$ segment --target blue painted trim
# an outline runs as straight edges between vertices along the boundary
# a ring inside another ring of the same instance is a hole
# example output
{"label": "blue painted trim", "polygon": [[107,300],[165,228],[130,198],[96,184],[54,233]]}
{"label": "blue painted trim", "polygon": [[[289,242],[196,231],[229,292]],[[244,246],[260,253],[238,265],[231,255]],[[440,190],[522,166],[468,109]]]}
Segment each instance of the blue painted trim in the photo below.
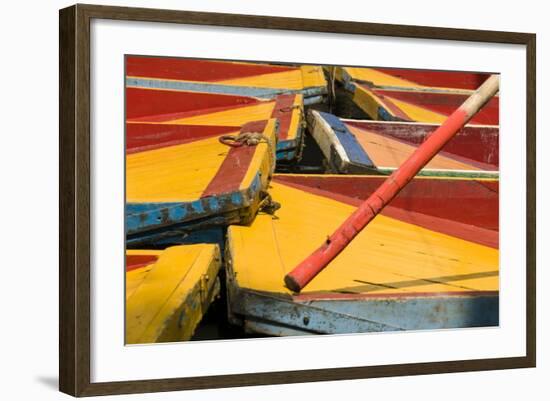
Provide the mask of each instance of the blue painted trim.
{"label": "blue painted trim", "polygon": [[270,99],[278,95],[285,94],[303,94],[304,98],[310,98],[310,102],[319,102],[323,100],[322,95],[327,93],[326,87],[319,87],[305,88],[301,90],[266,88],[229,85],[224,85],[208,83],[198,83],[183,81],[172,81],[142,78],[126,77],[126,87],[165,89],[184,91],[231,95],[246,96]]}
{"label": "blue painted trim", "polygon": [[309,335],[316,334],[315,332],[293,328],[291,328],[281,325],[271,323],[267,323],[263,321],[252,318],[246,318],[244,321],[244,328],[247,333],[258,333],[271,336],[288,336]]}
{"label": "blue painted trim", "polygon": [[296,149],[294,148],[295,149],[283,150],[279,151],[279,149],[276,153],[276,157],[277,161],[291,161],[295,159],[297,155]]}
{"label": "blue painted trim", "polygon": [[356,89],[356,85],[352,82],[345,82],[344,85],[344,89],[348,91],[353,95],[355,93]]}
{"label": "blue painted trim", "polygon": [[324,99],[323,96],[327,94],[328,90],[326,86],[321,86],[319,87],[312,87],[304,88],[300,90],[294,90],[294,93],[300,93],[304,96],[304,101],[308,98],[310,102],[312,102],[314,97],[317,97],[319,102],[320,102]]}
{"label": "blue painted trim", "polygon": [[393,121],[394,119],[392,115],[384,108],[380,106],[378,108],[378,120],[389,121]]}
{"label": "blue painted trim", "polygon": [[279,141],[276,146],[276,150],[277,152],[291,149],[296,148],[297,144],[297,140],[295,139],[290,139],[292,140],[287,140]]}
{"label": "blue painted trim", "polygon": [[127,248],[163,249],[170,246],[185,244],[209,243],[218,244],[222,252],[224,251],[225,241],[225,228],[221,226],[203,229],[198,229],[190,231],[184,230],[172,230],[168,234],[164,231],[156,232],[148,232],[128,237],[126,242]]}
{"label": "blue painted trim", "polygon": [[276,148],[276,157],[277,161],[291,161],[295,160],[298,155],[299,148],[303,142],[304,128],[300,123],[298,131],[295,139],[287,140],[283,140],[278,142]]}
{"label": "blue painted trim", "polygon": [[343,84],[344,89],[352,93],[353,94],[355,93],[356,87],[350,75],[342,68],[342,79],[341,83]]}
{"label": "blue painted trim", "polygon": [[341,71],[342,78],[342,82],[346,84],[351,82],[353,81],[352,78],[345,69],[345,67],[340,67]]}
{"label": "blue painted trim", "polygon": [[[199,199],[189,202],[143,203],[127,203],[125,212],[126,220],[126,234],[130,235],[183,223],[191,225],[197,220],[202,220],[203,224],[207,224],[209,219],[215,219],[215,224],[226,224],[223,216],[230,212],[244,209],[253,205],[258,196],[261,189],[261,182],[259,172],[254,178],[250,187],[245,190],[226,193]],[[227,224],[235,223],[234,219],[228,220]]]}
{"label": "blue painted trim", "polygon": [[284,298],[275,294],[262,293],[250,290],[235,290],[233,288],[229,290],[230,297],[229,301],[232,314],[242,315],[246,318],[253,318],[260,319],[265,322],[271,322],[300,330],[306,330],[316,333],[336,334],[366,332],[392,331],[399,330],[399,327],[383,324],[369,319],[365,319],[294,302],[288,298]]}
{"label": "blue painted trim", "polygon": [[499,325],[499,295],[485,295],[472,295],[436,296],[428,297],[424,296],[397,298],[374,298],[366,300],[311,301],[309,305],[327,310],[365,319],[373,320],[405,330],[417,330],[468,327],[495,326]]}
{"label": "blue painted trim", "polygon": [[308,97],[304,97],[304,98],[303,102],[304,106],[308,106],[314,104],[322,103],[324,100],[324,96],[312,96]]}
{"label": "blue painted trim", "polygon": [[390,113],[387,109],[379,105],[378,110],[378,120],[398,122],[409,121],[395,116]]}
{"label": "blue painted trim", "polygon": [[324,112],[319,112],[320,116],[329,124],[345,151],[351,163],[368,168],[374,167],[374,164],[369,157],[366,152],[361,146],[357,140],[354,134],[349,131],[339,118],[331,114]]}
{"label": "blue painted trim", "polygon": [[404,330],[427,330],[472,327],[482,327],[499,326],[499,295],[482,294],[449,296],[441,295],[397,298],[385,297],[356,300],[309,300],[305,302],[294,302],[285,295],[262,293],[246,289],[230,287],[230,304],[231,312],[242,316],[246,319],[260,319],[265,323],[284,326],[294,330],[305,330],[317,333],[336,334]]}

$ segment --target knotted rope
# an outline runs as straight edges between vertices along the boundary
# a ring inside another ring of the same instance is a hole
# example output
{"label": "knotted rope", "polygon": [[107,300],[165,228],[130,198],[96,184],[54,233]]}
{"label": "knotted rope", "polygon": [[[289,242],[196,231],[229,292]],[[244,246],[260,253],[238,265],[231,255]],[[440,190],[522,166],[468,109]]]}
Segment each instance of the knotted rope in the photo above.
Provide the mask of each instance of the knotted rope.
{"label": "knotted rope", "polygon": [[[276,157],[275,148],[269,138],[263,134],[258,132],[242,132],[237,135],[224,135],[219,138],[219,142],[225,145],[232,147],[255,146],[261,143],[265,143],[268,145],[270,157],[272,158],[272,164],[269,178],[271,178],[275,169]],[[262,190],[260,193],[260,202],[258,206],[259,211],[272,215],[282,206],[279,203],[274,201],[268,192]]]}
{"label": "knotted rope", "polygon": [[272,177],[275,170],[276,160],[276,149],[274,145],[270,139],[263,134],[259,132],[242,132],[237,135],[224,135],[219,137],[219,142],[230,147],[255,146],[261,143],[266,143],[268,146],[269,152],[271,159],[271,169],[269,178]]}
{"label": "knotted rope", "polygon": [[271,145],[268,137],[258,132],[242,132],[237,135],[224,135],[219,137],[219,141],[223,144],[233,147],[240,147],[244,145],[251,146],[255,146],[260,143],[266,143],[269,145]]}

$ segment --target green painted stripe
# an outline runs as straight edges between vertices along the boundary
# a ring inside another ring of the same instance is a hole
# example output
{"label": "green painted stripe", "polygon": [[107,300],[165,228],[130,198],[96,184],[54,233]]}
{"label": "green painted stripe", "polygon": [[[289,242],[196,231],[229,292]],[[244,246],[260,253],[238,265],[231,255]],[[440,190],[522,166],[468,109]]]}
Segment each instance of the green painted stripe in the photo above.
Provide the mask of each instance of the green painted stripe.
{"label": "green painted stripe", "polygon": [[[452,177],[475,178],[484,178],[499,179],[499,171],[484,171],[482,170],[478,171],[456,170],[445,170],[423,169],[416,176],[433,177]],[[397,168],[390,168],[380,167],[373,171],[378,173],[382,175],[389,175],[394,172]]]}

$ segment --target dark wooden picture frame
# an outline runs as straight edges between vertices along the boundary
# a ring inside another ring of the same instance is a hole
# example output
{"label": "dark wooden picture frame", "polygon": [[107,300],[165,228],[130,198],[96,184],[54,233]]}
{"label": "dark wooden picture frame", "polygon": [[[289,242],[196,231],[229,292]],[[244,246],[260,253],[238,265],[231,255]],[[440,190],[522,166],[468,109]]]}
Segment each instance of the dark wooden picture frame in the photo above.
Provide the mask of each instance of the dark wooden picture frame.
{"label": "dark wooden picture frame", "polygon": [[[59,106],[60,138],[60,267],[59,386],[61,391],[74,396],[84,396],[274,384],[397,376],[470,371],[534,367],[536,362],[536,329],[535,204],[536,144],[535,131],[536,109],[536,81],[536,34],[396,25],[323,20],[147,9],[86,5],[76,5],[60,11],[59,21],[60,31],[60,102]],[[334,33],[513,44],[526,45],[527,93],[527,150],[526,283],[526,357],[517,357],[358,367],[338,368],[182,378],[91,383],[90,376],[91,353],[90,348],[90,145],[90,23],[92,19],[101,19],[154,22]]]}

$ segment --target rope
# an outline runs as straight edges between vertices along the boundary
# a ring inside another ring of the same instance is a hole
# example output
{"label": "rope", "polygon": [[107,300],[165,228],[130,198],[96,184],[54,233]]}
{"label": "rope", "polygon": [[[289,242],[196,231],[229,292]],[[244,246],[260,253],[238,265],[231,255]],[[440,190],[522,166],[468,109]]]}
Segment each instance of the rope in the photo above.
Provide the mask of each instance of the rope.
{"label": "rope", "polygon": [[258,132],[242,132],[237,135],[224,135],[219,138],[220,143],[233,147],[240,147],[244,145],[251,146],[255,146],[260,143],[266,143],[270,144],[269,138],[262,134]]}
{"label": "rope", "polygon": [[272,166],[271,164],[270,178],[272,177],[275,170],[276,164],[276,151],[275,147],[272,143],[269,138],[261,133],[257,132],[242,132],[237,135],[224,135],[218,138],[220,143],[232,147],[242,147],[243,145],[250,146],[255,146],[261,143],[265,143],[268,145],[269,153],[271,158]]}

